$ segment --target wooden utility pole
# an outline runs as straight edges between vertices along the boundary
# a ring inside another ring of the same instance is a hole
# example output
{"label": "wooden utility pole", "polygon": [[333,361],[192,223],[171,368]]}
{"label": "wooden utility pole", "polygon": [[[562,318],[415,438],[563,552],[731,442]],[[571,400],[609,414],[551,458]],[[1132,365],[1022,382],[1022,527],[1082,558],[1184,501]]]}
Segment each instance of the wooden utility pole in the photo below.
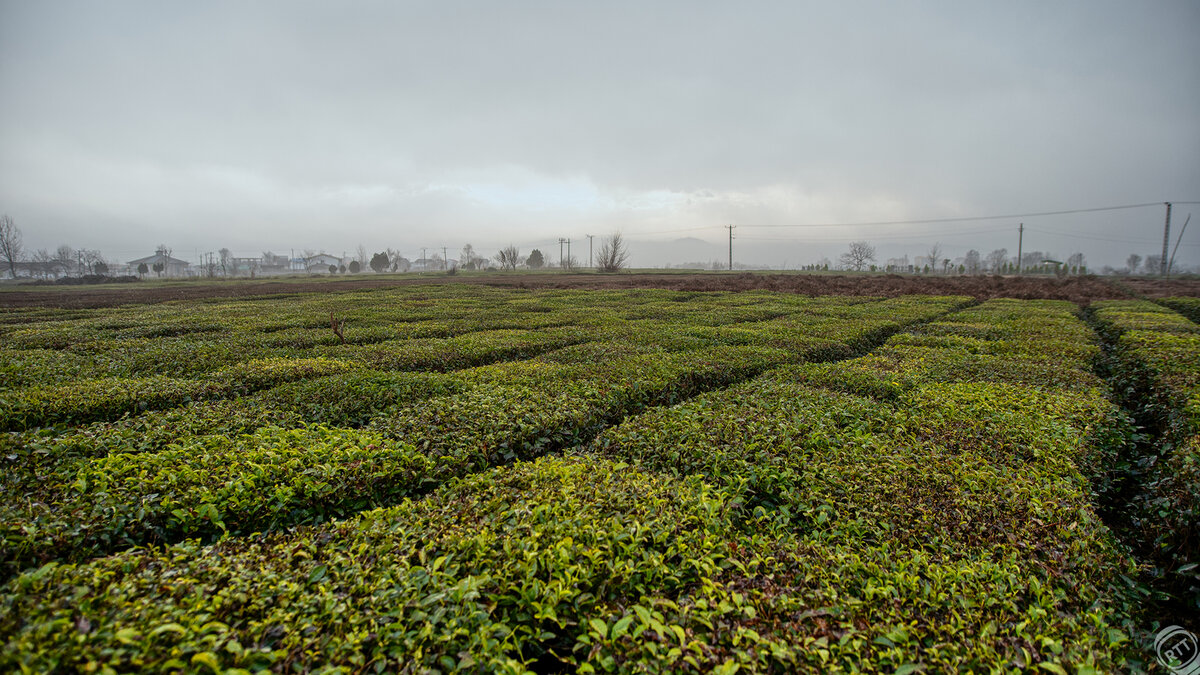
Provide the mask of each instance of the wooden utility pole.
{"label": "wooden utility pole", "polygon": [[563,261],[563,245],[567,240],[563,238],[558,238],[558,242],[560,245],[560,269],[565,268]]}
{"label": "wooden utility pole", "polygon": [[733,269],[733,251],[732,246],[734,225],[730,224],[730,225],[725,226],[729,232],[729,257],[728,268],[731,272]]}
{"label": "wooden utility pole", "polygon": [[1022,260],[1023,232],[1023,222],[1019,226],[1019,241],[1018,245],[1017,268],[1018,275],[1022,274],[1023,261]]}
{"label": "wooden utility pole", "polygon": [[586,236],[589,240],[589,268],[593,268],[593,260],[592,249],[593,239],[594,235],[587,234]]}
{"label": "wooden utility pole", "polygon": [[1166,209],[1162,254],[1162,258],[1160,264],[1160,275],[1166,277],[1168,268],[1168,252],[1172,205],[1169,201],[1165,203]]}

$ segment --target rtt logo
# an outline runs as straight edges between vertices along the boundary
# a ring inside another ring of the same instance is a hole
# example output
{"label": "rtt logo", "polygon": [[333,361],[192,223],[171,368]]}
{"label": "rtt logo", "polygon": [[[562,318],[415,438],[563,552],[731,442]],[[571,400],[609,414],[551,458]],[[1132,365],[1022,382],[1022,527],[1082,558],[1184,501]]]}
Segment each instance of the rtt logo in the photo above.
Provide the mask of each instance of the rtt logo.
{"label": "rtt logo", "polygon": [[1177,625],[1173,625],[1160,630],[1156,637],[1155,644],[1159,663],[1165,667],[1169,668],[1174,675],[1200,675],[1200,646],[1194,634]]}

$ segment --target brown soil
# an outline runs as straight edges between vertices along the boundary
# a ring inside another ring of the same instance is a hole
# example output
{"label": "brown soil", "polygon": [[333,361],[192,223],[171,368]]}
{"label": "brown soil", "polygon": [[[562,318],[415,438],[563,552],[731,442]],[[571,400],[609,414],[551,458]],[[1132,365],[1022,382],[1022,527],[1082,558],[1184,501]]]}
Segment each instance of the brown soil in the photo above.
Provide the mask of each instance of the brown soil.
{"label": "brown soil", "polygon": [[292,278],[262,281],[187,282],[80,287],[9,288],[0,293],[0,307],[42,307],[87,308],[208,298],[243,298],[299,293],[344,291],[426,284],[468,284],[515,288],[577,288],[590,289],[657,288],[686,291],[736,291],[763,290],[810,295],[851,295],[894,296],[910,294],[967,295],[982,300],[999,297],[1027,299],[1062,299],[1084,304],[1097,300],[1137,297],[1200,296],[1200,280],[1113,279],[1087,276],[1064,279],[999,276],[926,277],[922,276],[754,273],[631,273],[611,275],[542,273],[441,277],[394,277],[333,280]]}

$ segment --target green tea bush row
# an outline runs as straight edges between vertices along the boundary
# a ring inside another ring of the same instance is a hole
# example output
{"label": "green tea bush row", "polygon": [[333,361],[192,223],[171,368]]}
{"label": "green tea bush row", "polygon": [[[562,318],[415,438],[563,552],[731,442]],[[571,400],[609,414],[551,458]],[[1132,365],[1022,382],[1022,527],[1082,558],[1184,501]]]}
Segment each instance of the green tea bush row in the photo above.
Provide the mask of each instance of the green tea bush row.
{"label": "green tea bush row", "polygon": [[705,391],[738,382],[789,360],[789,354],[776,350],[741,347],[730,347],[688,352],[629,354],[595,363],[559,363],[550,359],[503,363],[453,373],[452,378],[463,383],[464,389],[452,395],[434,397],[416,404],[382,412],[368,426],[460,464],[464,473],[519,459],[535,457],[548,451],[587,441],[603,427],[653,405],[668,405]]}
{"label": "green tea bush row", "polygon": [[64,430],[46,428],[0,437],[1,461],[6,469],[0,479],[10,478],[10,488],[19,482],[21,490],[41,491],[70,480],[76,460],[100,458],[115,453],[157,452],[190,437],[206,435],[237,436],[265,426],[298,427],[310,423],[341,427],[361,427],[379,413],[400,404],[453,393],[465,386],[439,374],[360,371],[286,383],[253,395],[230,400],[198,401],[187,405]]}
{"label": "green tea bush row", "polygon": [[[232,476],[201,462],[222,462],[230,453],[257,458],[256,443],[266,447],[261,430],[238,438],[236,449],[209,447],[231,437],[207,435],[230,427],[218,421],[209,432],[193,436],[178,436],[180,423],[203,427],[205,413],[230,412],[246,431],[258,423],[300,418],[360,422],[372,414],[370,427],[420,452],[429,463],[423,482],[430,484],[585,441],[605,426],[633,412],[752,376],[787,359],[786,354],[742,347],[685,354],[642,356],[591,368],[590,378],[583,377],[584,366],[515,363],[493,368],[511,375],[495,381],[496,373],[464,373],[454,378],[432,374],[360,373],[296,382],[237,400],[230,411],[223,407],[200,409],[195,417],[169,412],[25,444],[48,455],[29,465],[40,470],[23,472],[24,479],[10,481],[6,503],[7,541],[11,552],[3,562],[11,569],[46,560],[77,560],[132,545],[175,541],[186,536],[212,537],[224,532],[247,532],[249,527],[283,527],[310,521],[316,508],[310,492],[301,492],[295,502],[277,502],[278,492],[247,490],[235,500],[221,491]],[[288,362],[250,371],[272,381],[295,376],[309,368],[337,368],[329,363]],[[321,497],[337,501],[340,516],[352,515],[360,504],[352,481]],[[165,494],[192,519],[162,524]],[[295,470],[299,481],[314,471],[290,461],[272,476]],[[118,490],[97,477],[106,473],[130,477]],[[152,431],[144,438],[135,434],[170,419],[176,421],[170,431]],[[226,514],[226,507],[239,512],[275,514],[269,519]],[[192,524],[195,512],[212,520],[207,530]],[[522,385],[511,374],[523,368],[530,372]],[[352,392],[370,387],[360,398]]]}
{"label": "green tea bush row", "polygon": [[1108,387],[1103,380],[1090,371],[1101,351],[1092,332],[1076,315],[1076,308],[1068,302],[997,299],[945,316],[889,338],[883,346],[862,357],[829,366],[813,366],[805,370],[804,378],[813,385],[875,397],[891,398],[923,382],[1003,382],[1041,389],[1072,390],[1083,393]]}
{"label": "green tea bush row", "polygon": [[65,385],[0,391],[0,429],[19,430],[51,424],[82,424],[99,420],[114,419],[126,414],[179,405],[195,400],[218,398],[227,394],[229,388],[222,383],[194,380],[182,380],[164,377],[142,378],[110,378],[78,381]]}
{"label": "green tea bush row", "polygon": [[588,334],[578,327],[540,330],[497,330],[472,332],[447,338],[434,338],[383,342],[366,346],[347,348],[341,346],[322,348],[319,353],[355,361],[377,370],[430,371],[448,371],[476,366],[497,361],[526,358],[590,339]]}
{"label": "green tea bush row", "polygon": [[1177,312],[1186,317],[1194,323],[1200,324],[1200,298],[1192,297],[1173,297],[1156,300],[1158,303]]}
{"label": "green tea bush row", "polygon": [[1151,453],[1136,459],[1133,469],[1141,484],[1140,492],[1134,496],[1130,518],[1158,568],[1154,571],[1185,597],[1189,606],[1200,611],[1200,367],[1200,327],[1172,311],[1144,300],[1093,303],[1094,317],[1113,345],[1114,367],[1117,383],[1149,424],[1156,426],[1160,436]]}
{"label": "green tea bush row", "polygon": [[[40,671],[98,669],[128,670],[275,669],[385,672],[471,670],[510,672],[616,664],[614,657],[601,653],[609,640],[659,641],[679,666],[707,669],[729,662],[766,665],[774,657],[768,639],[701,628],[753,612],[753,608],[712,580],[727,566],[730,501],[697,481],[677,481],[605,462],[547,459],[474,476],[422,500],[368,513],[355,520],[287,534],[240,537],[208,547],[187,543],[161,550],[138,550],[76,566],[47,566],[15,580],[0,601],[0,668]],[[667,617],[672,600],[693,597],[689,630]],[[611,623],[599,617],[625,614]]]}
{"label": "green tea bush row", "polygon": [[583,458],[547,458],[477,474],[417,501],[366,513],[357,519],[294,532],[240,537],[207,547],[191,541],[167,548],[131,551],[78,566],[51,564],[15,579],[0,600],[0,667],[38,671],[100,670],[331,670],[364,672],[481,670],[486,672],[621,671],[953,672],[970,670],[1106,672],[1120,667],[1113,657],[1126,641],[1120,631],[1105,631],[1103,612],[1092,607],[1063,618],[1064,593],[1028,576],[1012,546],[980,559],[951,559],[882,544],[804,542],[769,519],[748,517],[732,492],[614,462]]}
{"label": "green tea bush row", "polygon": [[114,454],[78,463],[69,484],[48,491],[52,501],[28,500],[14,517],[4,519],[0,568],[14,569],[52,560],[77,560],[130,546],[197,538],[212,540],[224,534],[241,534],[343,517],[382,504],[389,504],[420,490],[434,479],[435,460],[412,446],[367,432],[316,427],[298,429],[262,428],[250,434],[235,436],[195,436],[156,452]]}
{"label": "green tea bush row", "polygon": [[[734,492],[753,521],[769,515],[787,522],[799,540],[769,556],[780,563],[765,585],[763,569],[733,584],[760,592],[757,617],[737,624],[760,635],[768,629],[791,634],[817,669],[909,670],[1022,669],[1112,670],[1131,656],[1126,625],[1134,600],[1122,577],[1134,569],[1095,512],[1090,475],[1098,473],[1131,430],[1103,387],[1030,387],[1005,381],[1011,370],[1001,369],[993,382],[980,370],[967,381],[939,379],[939,369],[924,367],[925,356],[941,351],[969,353],[956,345],[914,347],[898,337],[908,358],[891,361],[892,372],[867,370],[854,362],[795,366],[774,370],[742,385],[633,418],[599,435],[588,451],[610,459],[681,476],[698,476]],[[1029,322],[1019,303],[989,303],[943,319],[938,323],[979,322],[1015,341]],[[1093,340],[1069,306],[1047,308],[1033,303],[1029,314],[1059,323],[1086,345]],[[644,660],[650,653],[637,641],[611,647],[614,659]],[[1068,344],[1063,351],[1087,363],[1083,346]],[[1018,360],[1008,348],[989,360]],[[1058,331],[1042,333],[1046,342],[1063,342]],[[822,382],[837,384],[833,391],[811,387]],[[870,399],[843,392],[847,389],[877,396]],[[1067,380],[1089,381],[1084,372]]]}

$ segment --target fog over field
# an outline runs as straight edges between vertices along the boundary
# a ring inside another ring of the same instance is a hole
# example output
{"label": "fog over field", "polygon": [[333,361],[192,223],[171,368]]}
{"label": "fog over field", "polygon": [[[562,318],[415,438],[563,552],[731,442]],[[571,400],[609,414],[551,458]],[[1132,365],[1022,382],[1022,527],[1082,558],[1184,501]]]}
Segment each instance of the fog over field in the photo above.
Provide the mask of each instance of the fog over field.
{"label": "fog over field", "polygon": [[[727,259],[729,223],[734,225],[736,262],[788,268],[836,258],[854,240],[877,245],[879,261],[941,245],[948,257],[1017,246],[1017,225],[1025,223],[1024,247],[1061,256],[1082,251],[1092,269],[1161,251],[1165,202],[1200,201],[1200,9],[1196,2],[823,3],[241,2],[0,2],[0,211],[14,217],[29,250],[65,244],[99,250],[117,262],[145,256],[164,242],[185,260],[226,246],[239,256],[309,249],[336,253],[393,248],[412,258],[445,246],[453,258],[466,242],[487,255],[510,243],[557,260],[559,238],[572,238],[572,253],[586,261],[588,236],[624,232],[636,266]],[[1189,224],[1175,265],[1200,266],[1200,224]],[[1200,205],[1176,204],[1171,244],[1187,216]],[[1143,204],[1137,208],[1035,216],[1025,214]],[[1012,214],[1010,219],[878,224]]]}

